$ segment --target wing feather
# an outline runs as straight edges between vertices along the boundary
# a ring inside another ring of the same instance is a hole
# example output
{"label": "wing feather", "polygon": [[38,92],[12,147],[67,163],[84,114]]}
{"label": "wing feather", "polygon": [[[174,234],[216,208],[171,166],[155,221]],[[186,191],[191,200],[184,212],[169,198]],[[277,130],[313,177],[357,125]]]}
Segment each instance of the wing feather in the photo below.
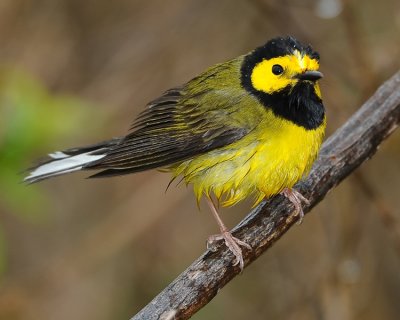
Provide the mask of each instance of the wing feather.
{"label": "wing feather", "polygon": [[[184,86],[178,87],[167,91],[159,98],[149,103],[146,108],[137,118],[131,126],[131,132],[116,145],[108,151],[105,157],[87,165],[84,169],[106,169],[93,176],[96,177],[123,174],[161,167],[167,167],[173,164],[181,162],[195,156],[237,141],[245,135],[251,129],[231,119],[233,101],[237,101],[238,97],[232,98],[223,90],[208,89],[224,82],[216,81],[217,74],[228,67],[223,65],[219,65],[209,70],[201,77],[196,78]],[[208,83],[213,80],[216,84]]]}

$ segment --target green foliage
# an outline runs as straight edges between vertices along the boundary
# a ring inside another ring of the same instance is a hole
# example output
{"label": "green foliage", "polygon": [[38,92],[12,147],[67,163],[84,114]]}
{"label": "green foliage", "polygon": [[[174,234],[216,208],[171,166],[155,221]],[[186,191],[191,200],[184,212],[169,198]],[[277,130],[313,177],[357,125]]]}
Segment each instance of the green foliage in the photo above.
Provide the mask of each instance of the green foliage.
{"label": "green foliage", "polygon": [[56,144],[60,144],[65,137],[76,135],[77,124],[89,124],[89,112],[91,108],[85,107],[85,103],[74,97],[67,95],[55,95],[49,92],[38,80],[19,70],[9,69],[1,69],[0,74],[0,174],[1,205],[8,207],[14,212],[32,221],[42,220],[46,211],[42,209],[46,204],[45,196],[38,192],[38,188],[24,186],[22,179],[24,174],[23,170],[30,166],[32,160],[52,150]]}

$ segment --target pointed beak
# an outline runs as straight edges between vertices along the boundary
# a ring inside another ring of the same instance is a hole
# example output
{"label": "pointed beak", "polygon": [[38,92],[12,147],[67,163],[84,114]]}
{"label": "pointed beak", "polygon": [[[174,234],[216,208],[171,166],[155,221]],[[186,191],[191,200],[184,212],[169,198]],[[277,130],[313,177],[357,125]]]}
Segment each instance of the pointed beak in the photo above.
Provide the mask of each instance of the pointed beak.
{"label": "pointed beak", "polygon": [[323,76],[323,74],[321,72],[317,71],[306,71],[302,73],[295,76],[297,79],[301,80],[316,81],[322,78]]}

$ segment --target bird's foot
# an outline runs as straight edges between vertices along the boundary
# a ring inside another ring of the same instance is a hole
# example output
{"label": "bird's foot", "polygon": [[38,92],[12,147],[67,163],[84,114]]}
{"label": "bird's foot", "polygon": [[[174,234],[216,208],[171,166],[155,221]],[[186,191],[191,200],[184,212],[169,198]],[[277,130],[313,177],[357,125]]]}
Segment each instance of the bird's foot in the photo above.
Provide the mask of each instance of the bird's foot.
{"label": "bird's foot", "polygon": [[283,195],[293,204],[295,208],[294,215],[298,215],[299,217],[297,224],[301,224],[303,220],[304,214],[302,206],[302,202],[308,205],[310,204],[309,200],[302,195],[301,193],[294,189],[290,188],[286,188],[280,193]]}
{"label": "bird's foot", "polygon": [[207,243],[207,248],[212,250],[214,242],[222,240],[224,240],[225,244],[235,257],[235,261],[233,265],[235,266],[239,264],[241,271],[243,271],[244,265],[242,250],[239,246],[242,246],[250,250],[253,248],[250,245],[243,241],[235,237],[228,231],[224,231],[220,234],[212,235],[208,238]]}

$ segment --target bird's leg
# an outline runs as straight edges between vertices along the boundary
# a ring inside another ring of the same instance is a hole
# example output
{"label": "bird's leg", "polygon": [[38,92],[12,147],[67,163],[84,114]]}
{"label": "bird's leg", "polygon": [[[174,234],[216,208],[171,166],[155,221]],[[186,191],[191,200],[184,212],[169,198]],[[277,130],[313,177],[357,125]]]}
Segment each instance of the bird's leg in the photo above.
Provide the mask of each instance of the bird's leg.
{"label": "bird's leg", "polygon": [[231,252],[232,252],[236,259],[233,265],[235,266],[239,264],[241,270],[243,270],[244,264],[241,246],[243,246],[250,250],[252,249],[250,245],[245,242],[240,240],[232,235],[231,233],[225,225],[219,215],[215,205],[211,198],[207,197],[206,196],[206,200],[217,223],[219,227],[221,232],[220,234],[212,235],[208,238],[207,243],[207,248],[210,249],[214,241],[224,240],[225,244]]}
{"label": "bird's leg", "polygon": [[304,216],[304,214],[302,206],[302,202],[308,205],[310,204],[309,200],[304,197],[301,193],[296,190],[292,188],[286,188],[280,193],[283,195],[293,204],[295,208],[294,215],[298,215],[299,217],[297,224],[301,224]]}

